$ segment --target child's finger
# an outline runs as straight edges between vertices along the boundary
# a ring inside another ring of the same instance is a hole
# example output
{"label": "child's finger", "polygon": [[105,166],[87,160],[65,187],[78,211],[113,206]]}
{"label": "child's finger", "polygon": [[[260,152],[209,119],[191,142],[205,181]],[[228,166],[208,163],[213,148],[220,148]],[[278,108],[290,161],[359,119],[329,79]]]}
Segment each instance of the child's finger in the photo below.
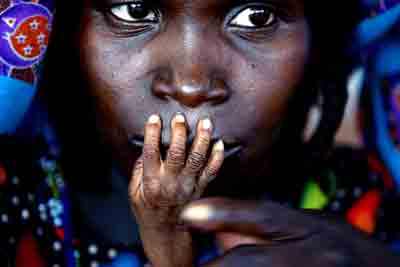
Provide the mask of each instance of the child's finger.
{"label": "child's finger", "polygon": [[223,163],[224,159],[224,144],[222,140],[219,140],[218,142],[214,144],[211,154],[210,158],[206,166],[202,172],[198,181],[198,185],[195,194],[195,198],[200,198],[208,184],[215,178]]}
{"label": "child's finger", "polygon": [[161,118],[157,115],[153,115],[149,117],[149,118],[145,126],[145,131],[143,151],[143,161],[144,176],[145,178],[152,177],[157,177],[160,167],[161,163],[160,152],[160,146],[161,124]]}
{"label": "child's finger", "polygon": [[167,173],[172,174],[172,176],[176,176],[180,172],[184,166],[185,162],[186,143],[187,137],[187,131],[186,127],[185,118],[182,114],[178,114],[171,120],[171,127],[172,131],[171,142],[170,146],[168,150],[165,162],[165,169]]}
{"label": "child's finger", "polygon": [[139,191],[141,186],[143,175],[143,156],[141,155],[140,157],[135,163],[132,173],[132,175],[129,186],[129,195],[132,200],[136,200],[138,195],[140,191]]}
{"label": "child's finger", "polygon": [[211,139],[213,125],[212,124],[211,119],[207,118],[200,121],[197,126],[197,129],[194,141],[192,145],[190,153],[189,153],[186,165],[183,171],[183,178],[185,179],[182,183],[186,189],[191,190],[196,182],[195,179],[203,168],[206,162],[207,153]]}

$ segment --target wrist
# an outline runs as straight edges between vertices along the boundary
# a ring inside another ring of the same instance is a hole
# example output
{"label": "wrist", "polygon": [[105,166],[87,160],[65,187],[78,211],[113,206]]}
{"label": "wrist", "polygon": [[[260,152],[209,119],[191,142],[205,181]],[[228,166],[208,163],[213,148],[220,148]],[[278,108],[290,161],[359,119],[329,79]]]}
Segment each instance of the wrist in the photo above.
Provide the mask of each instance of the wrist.
{"label": "wrist", "polygon": [[144,250],[152,266],[157,267],[192,267],[194,260],[194,252],[191,234],[187,231],[167,231],[150,229],[146,231],[141,231],[141,235],[143,243]]}

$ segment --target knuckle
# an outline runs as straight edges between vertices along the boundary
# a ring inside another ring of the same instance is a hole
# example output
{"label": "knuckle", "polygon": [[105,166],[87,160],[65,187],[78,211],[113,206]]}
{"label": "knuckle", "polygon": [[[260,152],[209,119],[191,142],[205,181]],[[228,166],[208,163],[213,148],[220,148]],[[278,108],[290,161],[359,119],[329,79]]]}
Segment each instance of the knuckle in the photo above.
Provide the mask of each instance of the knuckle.
{"label": "knuckle", "polygon": [[185,156],[185,148],[181,146],[172,145],[168,151],[168,158],[170,159],[170,163],[179,165],[182,163]]}
{"label": "knuckle", "polygon": [[219,169],[215,166],[208,166],[210,167],[206,167],[204,171],[204,174],[207,180],[213,179],[216,176]]}
{"label": "knuckle", "polygon": [[198,140],[199,144],[204,145],[208,145],[210,142],[210,135],[208,134],[201,134],[200,136],[199,134]]}
{"label": "knuckle", "polygon": [[157,144],[151,143],[149,144],[145,144],[143,148],[143,155],[144,159],[147,159],[152,158],[157,154],[159,153],[159,148]]}
{"label": "knuckle", "polygon": [[201,168],[205,161],[206,156],[201,153],[194,151],[190,154],[190,155],[188,159],[188,167],[193,170],[197,170]]}

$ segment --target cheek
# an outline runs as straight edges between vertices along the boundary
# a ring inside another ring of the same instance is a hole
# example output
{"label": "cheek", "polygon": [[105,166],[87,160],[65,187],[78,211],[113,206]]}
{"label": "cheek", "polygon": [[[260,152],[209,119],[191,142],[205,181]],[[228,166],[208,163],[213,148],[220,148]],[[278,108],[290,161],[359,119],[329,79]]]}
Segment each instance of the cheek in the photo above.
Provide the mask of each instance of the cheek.
{"label": "cheek", "polygon": [[[284,119],[289,101],[295,90],[300,89],[303,82],[306,67],[309,60],[309,40],[307,31],[301,31],[301,33],[287,36],[284,41],[279,42],[275,42],[258,51],[235,65],[240,67],[236,68],[233,77],[238,77],[235,82],[237,90],[243,110],[247,110],[247,118],[241,118],[252,125],[248,128],[253,131],[252,137],[258,140],[260,136],[264,137],[272,135],[274,131]],[[254,129],[257,129],[257,136],[255,133]]]}
{"label": "cheek", "polygon": [[93,96],[98,120],[101,124],[105,124],[114,128],[127,129],[132,127],[131,123],[136,123],[137,128],[145,122],[134,118],[139,114],[144,114],[144,106],[141,104],[149,92],[144,88],[148,87],[147,80],[142,78],[147,74],[151,64],[150,60],[151,58],[149,50],[143,48],[144,42],[136,41],[131,43],[129,39],[117,38],[110,31],[102,30],[100,26],[96,26],[95,21],[88,23],[82,31],[80,38],[81,50],[81,61],[82,71],[88,86],[89,93]]}
{"label": "cheek", "polygon": [[[147,85],[140,79],[148,68],[149,62],[149,55],[144,52],[140,52],[140,47],[127,49],[129,45],[129,40],[115,41],[116,38],[89,23],[82,29],[82,33],[79,40],[81,49],[81,71],[87,87],[82,89],[87,90],[91,98],[94,105],[94,118],[96,122],[99,137],[112,149],[113,157],[123,164],[122,168],[128,172],[132,164],[133,157],[131,149],[127,141],[131,137],[130,132],[126,129],[142,129],[146,117],[144,107],[142,103],[148,90],[143,90]],[[135,50],[139,52],[131,52]]]}

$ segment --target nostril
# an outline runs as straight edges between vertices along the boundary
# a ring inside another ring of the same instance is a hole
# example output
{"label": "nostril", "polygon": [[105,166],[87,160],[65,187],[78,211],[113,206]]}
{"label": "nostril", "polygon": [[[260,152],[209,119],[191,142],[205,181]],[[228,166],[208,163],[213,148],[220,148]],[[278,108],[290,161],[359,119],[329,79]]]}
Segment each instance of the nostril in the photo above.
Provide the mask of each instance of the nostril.
{"label": "nostril", "polygon": [[207,97],[212,104],[215,105],[220,104],[224,102],[229,98],[230,94],[228,90],[220,88],[215,88],[217,89],[211,90],[209,91]]}
{"label": "nostril", "polygon": [[208,97],[207,97],[212,104],[216,105],[224,102],[229,99],[231,92],[228,87],[224,80],[220,79],[216,79],[212,82],[211,87],[211,88],[207,93]]}
{"label": "nostril", "polygon": [[167,96],[172,96],[174,93],[174,91],[171,86],[162,81],[158,80],[154,80],[156,81],[153,81],[152,90],[153,95],[154,95],[159,98],[165,100],[169,97]]}
{"label": "nostril", "polygon": [[203,73],[178,71],[174,72],[168,68],[159,68],[153,79],[151,86],[152,94],[156,97],[163,100],[174,100],[182,105],[193,108],[207,103],[213,105],[221,104],[229,98],[231,92],[223,79],[215,77],[216,73],[207,75]]}
{"label": "nostril", "polygon": [[176,93],[171,83],[170,79],[164,75],[157,75],[154,79],[152,83],[152,94],[159,98],[165,100],[169,97],[173,97]]}

